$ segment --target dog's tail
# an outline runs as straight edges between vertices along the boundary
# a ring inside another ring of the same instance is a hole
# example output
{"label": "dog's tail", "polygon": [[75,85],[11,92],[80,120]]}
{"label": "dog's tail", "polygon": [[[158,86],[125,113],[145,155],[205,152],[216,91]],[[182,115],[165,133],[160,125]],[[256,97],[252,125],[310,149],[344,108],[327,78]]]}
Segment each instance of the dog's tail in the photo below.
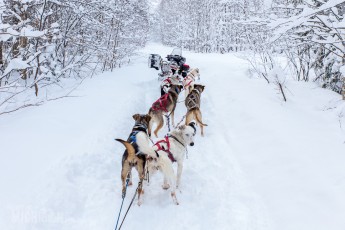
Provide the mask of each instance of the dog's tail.
{"label": "dog's tail", "polygon": [[115,140],[120,142],[121,143],[126,147],[128,154],[129,157],[134,157],[135,155],[135,150],[133,146],[128,142],[121,139],[115,139]]}
{"label": "dog's tail", "polygon": [[195,108],[194,110],[196,121],[203,126],[208,126],[208,125],[203,123],[201,117],[201,113],[199,109],[200,108]]}
{"label": "dog's tail", "polygon": [[154,110],[153,109],[151,106],[147,114],[149,114],[151,116],[152,115]]}

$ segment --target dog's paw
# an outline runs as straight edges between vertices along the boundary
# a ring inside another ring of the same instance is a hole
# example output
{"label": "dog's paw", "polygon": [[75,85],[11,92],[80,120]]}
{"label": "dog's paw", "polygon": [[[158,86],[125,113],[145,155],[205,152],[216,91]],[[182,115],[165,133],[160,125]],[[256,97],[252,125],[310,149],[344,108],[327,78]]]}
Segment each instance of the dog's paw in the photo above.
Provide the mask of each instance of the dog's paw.
{"label": "dog's paw", "polygon": [[133,185],[132,181],[129,181],[128,186],[132,186]]}
{"label": "dog's paw", "polygon": [[179,205],[179,203],[176,196],[175,192],[172,192],[171,194],[173,201],[176,205]]}
{"label": "dog's paw", "polygon": [[168,184],[164,184],[163,183],[162,188],[166,190],[170,188],[170,185]]}

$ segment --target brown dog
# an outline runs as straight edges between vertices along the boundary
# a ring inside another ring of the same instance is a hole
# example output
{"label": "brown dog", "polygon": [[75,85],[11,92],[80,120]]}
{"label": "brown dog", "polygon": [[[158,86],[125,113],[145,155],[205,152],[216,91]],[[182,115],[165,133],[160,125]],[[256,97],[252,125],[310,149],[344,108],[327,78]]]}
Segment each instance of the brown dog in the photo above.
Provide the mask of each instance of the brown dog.
{"label": "brown dog", "polygon": [[151,117],[151,120],[149,124],[148,131],[150,137],[151,135],[151,129],[152,131],[153,124],[157,124],[157,126],[154,132],[155,136],[158,137],[158,131],[162,128],[164,124],[164,120],[163,115],[171,115],[172,120],[172,124],[174,127],[174,113],[179,94],[180,93],[183,86],[181,85],[176,85],[172,84],[167,94],[164,95],[155,102],[153,104],[148,113]]}
{"label": "brown dog", "polygon": [[147,133],[148,128],[151,118],[149,115],[144,115],[136,114],[132,116],[135,121],[135,124],[133,128],[131,133],[126,141],[119,139],[115,139],[122,143],[126,148],[126,149],[123,155],[122,162],[121,181],[122,179],[122,195],[125,196],[126,188],[126,178],[129,177],[129,185],[132,185],[131,171],[134,166],[138,172],[140,182],[138,190],[138,203],[140,206],[141,202],[140,196],[143,192],[142,187],[142,182],[146,173],[144,172],[146,161],[146,155],[153,157],[157,157],[155,152],[149,144]]}
{"label": "brown dog", "polygon": [[194,84],[194,89],[190,92],[186,98],[185,102],[186,108],[187,106],[186,123],[184,124],[188,125],[194,118],[199,125],[200,125],[201,135],[204,136],[203,130],[203,126],[208,126],[202,122],[202,116],[200,108],[200,100],[201,94],[204,90],[205,86],[204,85]]}

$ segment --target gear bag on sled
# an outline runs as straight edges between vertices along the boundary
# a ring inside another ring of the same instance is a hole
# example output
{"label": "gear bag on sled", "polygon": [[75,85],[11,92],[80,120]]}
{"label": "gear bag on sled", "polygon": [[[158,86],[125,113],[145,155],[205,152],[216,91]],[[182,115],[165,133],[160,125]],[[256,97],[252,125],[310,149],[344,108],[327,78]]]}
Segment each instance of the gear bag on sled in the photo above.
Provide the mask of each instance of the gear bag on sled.
{"label": "gear bag on sled", "polygon": [[149,68],[156,68],[154,69],[159,70],[160,64],[162,60],[161,56],[158,54],[151,54],[149,55],[148,64]]}
{"label": "gear bag on sled", "polygon": [[173,61],[177,63],[179,67],[180,66],[181,66],[186,62],[186,58],[182,56],[182,49],[180,48],[176,48],[174,49],[173,49],[172,53],[168,55],[166,56],[168,57],[166,57],[168,61],[173,62]]}

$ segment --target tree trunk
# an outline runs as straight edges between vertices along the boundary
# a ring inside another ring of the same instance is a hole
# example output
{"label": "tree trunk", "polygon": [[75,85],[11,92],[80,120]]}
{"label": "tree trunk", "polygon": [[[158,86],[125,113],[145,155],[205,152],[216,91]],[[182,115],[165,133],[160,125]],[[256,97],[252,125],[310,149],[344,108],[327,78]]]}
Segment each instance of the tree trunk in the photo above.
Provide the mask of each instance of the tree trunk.
{"label": "tree trunk", "polygon": [[343,87],[341,93],[343,96],[343,100],[345,100],[345,76],[343,76]]}
{"label": "tree trunk", "polygon": [[3,65],[4,64],[3,59],[3,49],[2,51],[3,45],[3,41],[0,41],[0,64]]}

